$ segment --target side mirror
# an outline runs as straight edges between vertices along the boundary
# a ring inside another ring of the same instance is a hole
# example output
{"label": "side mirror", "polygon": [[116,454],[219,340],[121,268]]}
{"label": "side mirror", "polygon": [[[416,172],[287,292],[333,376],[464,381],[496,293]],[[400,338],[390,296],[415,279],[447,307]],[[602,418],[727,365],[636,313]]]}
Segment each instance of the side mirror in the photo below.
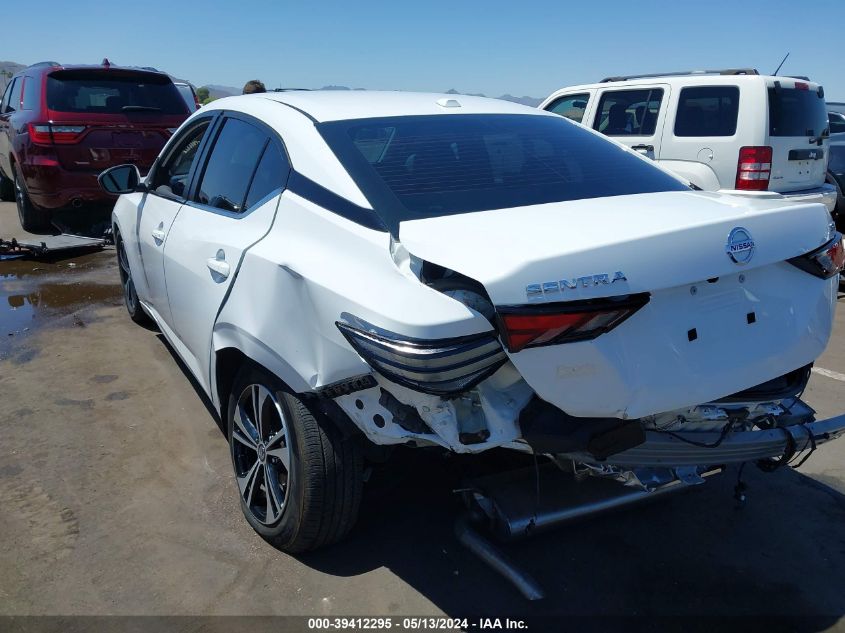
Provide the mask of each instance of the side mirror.
{"label": "side mirror", "polygon": [[124,194],[136,191],[141,181],[141,176],[137,167],[132,164],[125,164],[112,167],[102,172],[98,177],[98,181],[103,189],[107,192],[113,194]]}

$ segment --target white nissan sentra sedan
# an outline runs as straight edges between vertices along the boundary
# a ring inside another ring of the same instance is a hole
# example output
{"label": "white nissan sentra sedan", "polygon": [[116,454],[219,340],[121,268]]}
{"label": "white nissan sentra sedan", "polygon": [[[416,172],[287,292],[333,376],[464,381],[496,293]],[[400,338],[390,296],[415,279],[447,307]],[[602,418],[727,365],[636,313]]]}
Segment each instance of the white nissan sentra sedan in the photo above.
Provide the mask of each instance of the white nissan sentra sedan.
{"label": "white nissan sentra sedan", "polygon": [[814,362],[830,338],[843,245],[823,205],[697,191],[631,150],[554,114],[491,99],[435,94],[300,91],[219,99],[194,114],[176,132],[145,179],[131,165],[112,168],[99,177],[106,190],[123,194],[114,206],[113,225],[126,305],[133,321],[154,321],[227,422],[232,463],[244,514],[256,531],[285,552],[305,551],[344,537],[356,519],[368,446],[406,444],[475,454],[496,447],[532,454],[569,472],[614,480],[648,493],[696,481],[717,467],[751,461],[768,471],[844,431],[845,415],[820,421],[800,398]]}

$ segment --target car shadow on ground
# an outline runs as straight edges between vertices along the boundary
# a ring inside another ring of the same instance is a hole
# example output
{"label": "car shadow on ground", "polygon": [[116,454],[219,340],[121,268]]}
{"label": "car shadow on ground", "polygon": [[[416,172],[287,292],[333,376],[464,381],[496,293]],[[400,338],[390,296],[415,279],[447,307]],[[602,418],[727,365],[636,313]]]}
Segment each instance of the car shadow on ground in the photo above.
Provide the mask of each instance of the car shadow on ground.
{"label": "car shadow on ground", "polygon": [[[464,509],[457,490],[468,476],[486,468],[498,457],[481,458],[399,447],[387,461],[371,468],[357,525],[346,540],[328,548],[296,557],[303,563],[323,573],[350,578],[385,567],[451,617],[516,617],[539,623],[530,630],[555,630],[562,617],[580,629],[651,630],[655,627],[710,631],[735,625],[745,630],[824,631],[845,615],[845,592],[841,591],[845,564],[845,530],[831,528],[845,525],[845,495],[819,480],[787,467],[765,474],[750,465],[743,470],[748,499],[741,507],[734,499],[737,469],[709,479],[706,484],[646,504],[587,519],[523,542],[502,546],[504,552],[543,585],[546,599],[530,602],[459,543],[454,535],[454,522]],[[181,361],[159,334],[215,421],[225,442],[225,428],[211,403]],[[391,607],[404,613],[402,604]]]}
{"label": "car shadow on ground", "polygon": [[454,521],[463,504],[451,491],[460,485],[462,466],[436,454],[407,450],[377,471],[366,491],[358,525],[348,540],[334,547],[301,557],[301,561],[326,573],[352,577],[378,567],[386,567],[449,615],[513,616],[537,618],[569,616],[642,618],[646,616],[772,616],[792,630],[825,630],[845,614],[845,595],[840,588],[845,565],[845,534],[830,527],[845,522],[845,495],[796,471],[786,469],[767,475],[746,467],[748,501],[739,509],[733,497],[736,472],[732,470],[696,489],[603,516],[589,518],[524,542],[501,548],[539,581],[546,593],[546,599],[530,603],[458,543],[453,534]]}

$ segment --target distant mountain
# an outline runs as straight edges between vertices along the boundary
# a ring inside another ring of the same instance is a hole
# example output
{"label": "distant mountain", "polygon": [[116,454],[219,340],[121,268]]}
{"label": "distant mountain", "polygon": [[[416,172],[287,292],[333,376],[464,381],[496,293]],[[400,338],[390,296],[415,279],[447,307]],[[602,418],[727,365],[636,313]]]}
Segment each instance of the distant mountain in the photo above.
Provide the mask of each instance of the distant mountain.
{"label": "distant mountain", "polygon": [[[207,88],[212,99],[241,94],[242,89],[230,86],[211,84],[203,86]],[[6,78],[5,73],[15,74],[27,66],[18,63],[9,61],[0,61],[0,89],[5,88]],[[508,94],[503,94],[498,99],[517,103],[532,107],[536,107],[541,103],[542,99],[526,96],[519,97]],[[323,90],[338,91],[348,91],[353,90],[357,91],[364,90],[363,88],[351,88],[347,86],[339,85],[327,85],[319,89]],[[446,91],[446,94],[467,94],[470,96],[478,96],[482,97],[487,96],[481,93],[462,93],[453,88]]]}
{"label": "distant mountain", "polygon": [[[495,98],[524,105],[531,107],[537,107],[544,100],[528,96],[517,97],[507,93]],[[454,89],[448,89],[445,94],[466,94],[469,96],[486,97],[486,95],[481,93],[462,93]]]}
{"label": "distant mountain", "polygon": [[471,93],[461,92],[453,88],[446,91],[445,90],[445,94],[450,94],[459,95],[463,94],[468,96],[485,97],[487,96],[482,93]]}
{"label": "distant mountain", "polygon": [[538,107],[543,100],[543,99],[527,96],[517,97],[509,94],[505,94],[497,98],[499,99],[516,103],[532,107]]}
{"label": "distant mountain", "polygon": [[4,89],[10,77],[26,67],[24,65],[8,61],[0,61],[0,90]]}
{"label": "distant mountain", "polygon": [[[503,100],[520,104],[532,107],[537,107],[544,99],[527,96],[518,97],[507,93],[496,98]],[[486,97],[484,93],[464,93],[452,88],[445,91],[445,94],[459,95],[464,94],[469,96]],[[334,90],[338,91],[345,90],[353,90],[346,86],[336,85],[327,85],[320,90]],[[354,90],[363,90],[359,87]]]}
{"label": "distant mountain", "polygon": [[209,95],[212,99],[216,99],[241,94],[242,89],[229,86],[209,84],[201,87],[208,88]]}

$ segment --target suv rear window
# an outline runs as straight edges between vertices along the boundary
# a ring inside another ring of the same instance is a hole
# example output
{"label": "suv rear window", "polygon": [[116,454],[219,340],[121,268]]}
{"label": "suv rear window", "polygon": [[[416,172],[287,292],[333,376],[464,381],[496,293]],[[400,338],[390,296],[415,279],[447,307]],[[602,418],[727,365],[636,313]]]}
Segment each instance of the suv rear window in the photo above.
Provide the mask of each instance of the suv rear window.
{"label": "suv rear window", "polygon": [[739,89],[734,86],[707,86],[703,87],[689,87],[681,89],[674,129],[674,135],[680,137],[699,137],[732,136],[736,133],[739,97]]}
{"label": "suv rear window", "polygon": [[687,189],[682,183],[657,168],[578,125],[558,116],[489,114],[485,115],[456,114],[365,119],[321,123],[318,129],[387,225],[393,230],[401,221],[478,211],[550,203],[570,200]]}
{"label": "suv rear window", "polygon": [[779,137],[794,136],[802,136],[815,137],[826,133],[828,126],[827,114],[825,101],[815,90],[801,89],[777,88],[773,87],[768,89],[770,135]]}
{"label": "suv rear window", "polygon": [[94,114],[116,114],[136,112],[146,112],[164,114],[189,114],[187,107],[171,80],[166,76],[149,73],[129,73],[115,70],[111,71],[57,71],[48,76],[46,95],[48,109],[55,111]]}

